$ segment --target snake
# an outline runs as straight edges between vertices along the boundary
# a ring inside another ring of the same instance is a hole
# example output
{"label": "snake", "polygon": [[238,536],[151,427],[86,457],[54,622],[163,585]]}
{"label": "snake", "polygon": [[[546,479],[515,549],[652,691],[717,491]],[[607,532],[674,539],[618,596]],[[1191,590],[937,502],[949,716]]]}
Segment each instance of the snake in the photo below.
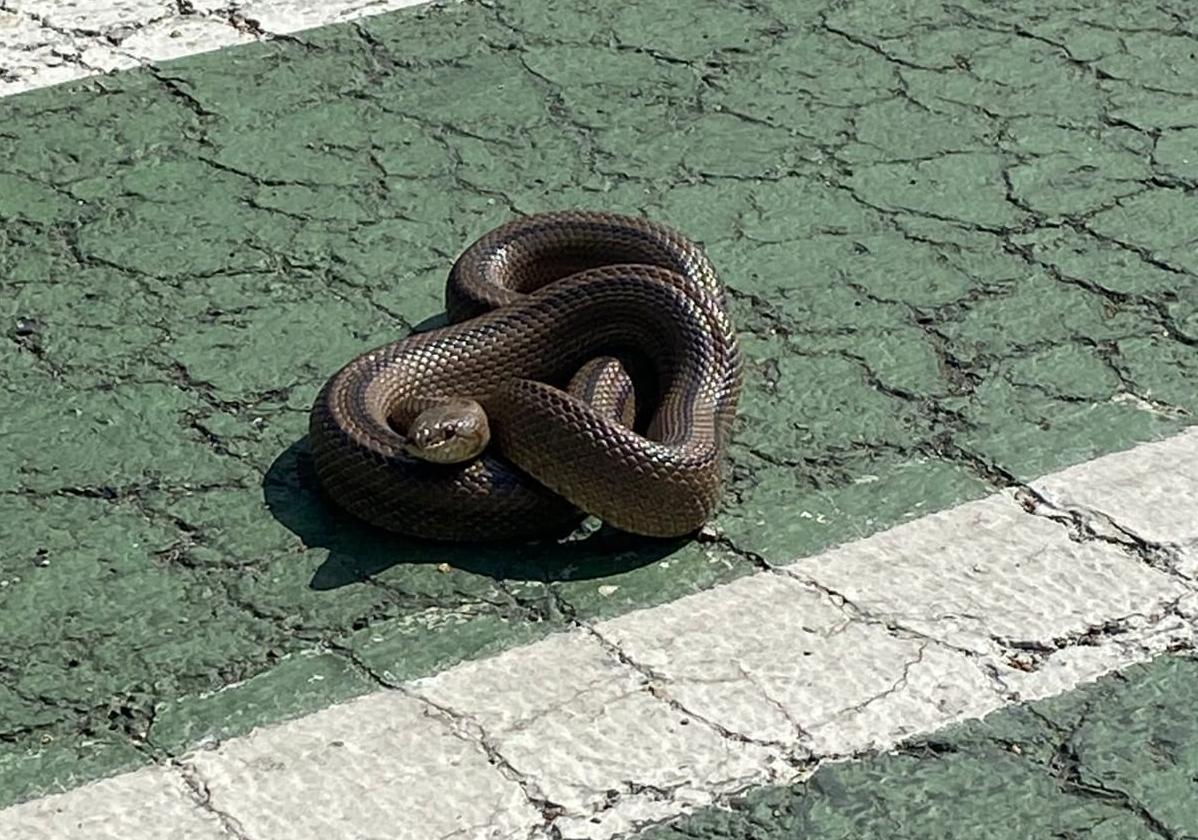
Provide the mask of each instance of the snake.
{"label": "snake", "polygon": [[380,345],[351,359],[323,384],[310,410],[308,442],[317,480],[331,502],[356,518],[388,531],[430,540],[477,541],[540,537],[593,516],[615,529],[646,537],[677,538],[696,532],[718,512],[726,480],[728,449],[743,381],[743,359],[728,309],[728,294],[703,248],[671,226],[637,216],[587,210],[561,210],[518,216],[477,238],[453,263],[445,285],[446,324]]}

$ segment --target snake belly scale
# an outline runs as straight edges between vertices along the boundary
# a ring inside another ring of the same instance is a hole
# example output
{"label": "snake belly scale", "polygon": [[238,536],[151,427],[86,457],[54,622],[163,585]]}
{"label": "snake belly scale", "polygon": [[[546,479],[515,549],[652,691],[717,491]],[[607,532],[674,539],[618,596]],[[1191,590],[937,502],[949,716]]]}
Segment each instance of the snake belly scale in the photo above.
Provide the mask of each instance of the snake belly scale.
{"label": "snake belly scale", "polygon": [[[684,536],[700,527],[718,508],[726,450],[742,384],[742,358],[717,274],[701,248],[673,229],[644,219],[601,212],[565,211],[521,217],[479,238],[455,262],[446,287],[447,326],[403,338],[359,355],[334,375],[321,390],[310,413],[309,439],[317,477],[329,497],[349,513],[388,530],[442,541],[532,537],[590,514],[621,530],[656,537]],[[422,407],[464,397],[479,403],[490,426],[491,446],[465,463],[432,463],[410,454],[404,426]],[[636,411],[629,410],[620,383],[629,384]],[[611,358],[617,369],[595,363],[599,358]]]}

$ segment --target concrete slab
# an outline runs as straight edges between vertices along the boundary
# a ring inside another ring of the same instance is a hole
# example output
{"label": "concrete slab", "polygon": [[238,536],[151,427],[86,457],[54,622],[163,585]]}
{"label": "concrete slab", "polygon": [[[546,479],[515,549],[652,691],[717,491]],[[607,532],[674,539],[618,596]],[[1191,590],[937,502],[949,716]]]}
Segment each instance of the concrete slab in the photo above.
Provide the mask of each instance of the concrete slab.
{"label": "concrete slab", "polygon": [[[1193,647],[1198,619],[1198,591],[1184,576],[1154,567],[1120,542],[1072,538],[1068,526],[1027,509],[1011,491],[905,524],[790,565],[759,564],[757,573],[662,604],[607,619],[569,618],[569,631],[403,683],[350,654],[353,671],[379,691],[298,719],[219,741],[171,761],[170,769],[209,813],[248,837],[322,838],[332,832],[403,837],[588,838],[607,840],[734,797],[749,787],[799,782],[826,762],[866,755],[1013,703],[1059,692],[1161,652]],[[0,820],[52,832],[82,806],[65,793],[54,808],[29,816],[28,805],[0,812]],[[295,664],[295,678],[337,676],[336,659]],[[135,811],[139,786],[111,796]],[[1185,438],[1174,454],[1179,466],[1194,457]],[[167,770],[151,769],[120,778],[156,778]],[[153,837],[135,823],[125,837]]]}
{"label": "concrete slab", "polygon": [[[1162,438],[1194,423],[1198,322],[1192,225],[1194,45],[1160,4],[1042,5],[1032,21],[1024,8],[972,2],[920,6],[917,26],[872,3],[552,2],[451,3],[272,39],[264,21],[279,29],[386,5],[241,3],[7,2],[0,14],[0,85],[27,93],[0,101],[0,295],[9,307],[0,384],[10,410],[0,415],[0,524],[0,591],[0,804],[180,755],[388,684],[400,684],[560,632],[588,632],[614,660],[640,674],[634,659],[595,635],[598,622],[726,584],[1133,445]],[[709,540],[666,549],[605,539],[513,551],[449,550],[378,538],[329,513],[304,474],[304,412],[325,376],[352,355],[440,312],[444,274],[460,246],[511,215],[568,204],[645,213],[700,237],[729,283],[749,363],[727,506]],[[1161,544],[1024,495],[1015,498],[1036,526],[995,526],[997,559],[1007,544],[1030,574],[971,570],[953,549],[913,558],[905,606],[868,576],[859,612],[800,563],[782,571],[820,596],[798,599],[817,616],[830,604],[852,618],[842,635],[885,647],[910,666],[907,683],[857,711],[829,698],[809,738],[777,744],[785,719],[742,680],[705,694],[681,667],[677,687],[713,712],[710,733],[756,732],[770,778],[806,753],[893,738],[899,712],[931,726],[935,696],[955,715],[978,673],[1004,698],[1061,690],[1123,663],[1191,643],[1194,613],[1183,543]],[[609,820],[576,807],[552,821],[616,826],[676,808],[684,796],[629,790]],[[33,85],[236,41],[256,42],[40,92]],[[864,655],[858,697],[897,677],[889,664]],[[568,768],[561,796],[593,803],[581,770]],[[676,713],[682,701],[645,690],[612,706],[640,711],[646,696]],[[745,658],[772,698],[782,670]],[[733,779],[720,762],[705,758],[694,779]],[[613,764],[657,777],[633,750]],[[905,557],[902,540],[873,555],[884,565]],[[1069,575],[1068,557],[1101,583]],[[780,624],[786,645],[810,635]],[[672,717],[646,714],[655,733]]]}
{"label": "concrete slab", "polygon": [[1098,682],[1046,701],[1013,707],[906,744],[895,752],[824,766],[808,780],[794,786],[756,789],[684,819],[643,831],[634,840],[722,840],[733,837],[760,840],[875,838],[969,837],[984,840],[1072,835],[1105,840],[1154,840],[1192,837],[1198,822],[1198,719],[1191,712],[1191,699],[1198,688],[1198,660],[1191,656],[1164,656],[1149,664],[1129,668]]}
{"label": "concrete slab", "polygon": [[227,824],[210,806],[202,788],[190,785],[172,768],[154,767],[86,784],[65,794],[49,796],[0,811],[0,836],[17,840],[137,840],[160,837],[167,826],[171,835],[189,840],[228,840]]}
{"label": "concrete slab", "polygon": [[1156,553],[1156,559],[1191,580],[1198,579],[1198,472],[1189,466],[1198,461],[1198,431],[1189,430],[1168,441],[1150,444],[1103,458],[1100,463],[1082,464],[1031,483],[1031,487],[1044,496],[1052,507],[1079,518],[1085,526],[1112,539],[1151,545],[1137,546]]}
{"label": "concrete slab", "polygon": [[196,752],[182,762],[183,771],[193,773],[211,793],[211,807],[234,816],[247,837],[319,840],[332,836],[387,837],[402,840],[426,840],[430,837],[474,837],[497,840],[527,836],[527,826],[542,819],[518,784],[496,770],[484,749],[448,718],[419,700],[398,693],[386,692],[370,695],[296,721],[265,728],[216,750]]}

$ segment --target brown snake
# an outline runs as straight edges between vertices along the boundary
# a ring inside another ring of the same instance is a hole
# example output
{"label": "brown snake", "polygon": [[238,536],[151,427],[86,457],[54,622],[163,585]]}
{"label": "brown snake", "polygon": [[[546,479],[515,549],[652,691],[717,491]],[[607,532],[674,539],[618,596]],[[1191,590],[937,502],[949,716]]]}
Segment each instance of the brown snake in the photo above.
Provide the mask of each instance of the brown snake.
{"label": "brown snake", "polygon": [[[353,359],[327,382],[311,409],[309,438],[317,475],[327,494],[348,513],[389,530],[433,539],[468,540],[534,536],[592,514],[618,529],[649,536],[681,536],[696,530],[716,511],[721,494],[723,462],[742,384],[742,359],[715,270],[698,246],[670,228],[638,218],[599,212],[569,211],[521,217],[479,238],[454,263],[445,292],[450,325],[394,341]],[[454,450],[478,425],[489,426],[491,446],[459,463],[433,463],[438,445]]]}

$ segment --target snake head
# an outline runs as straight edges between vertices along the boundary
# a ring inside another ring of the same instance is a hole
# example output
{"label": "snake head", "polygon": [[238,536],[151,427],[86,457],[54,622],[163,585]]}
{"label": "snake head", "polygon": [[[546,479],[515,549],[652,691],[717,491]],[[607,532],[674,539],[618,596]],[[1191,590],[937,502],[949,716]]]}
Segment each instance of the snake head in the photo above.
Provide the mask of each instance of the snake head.
{"label": "snake head", "polygon": [[405,449],[412,456],[434,463],[458,463],[468,461],[480,455],[490,441],[490,431],[486,414],[481,405],[474,400],[454,399],[424,410],[413,419],[407,431]]}

